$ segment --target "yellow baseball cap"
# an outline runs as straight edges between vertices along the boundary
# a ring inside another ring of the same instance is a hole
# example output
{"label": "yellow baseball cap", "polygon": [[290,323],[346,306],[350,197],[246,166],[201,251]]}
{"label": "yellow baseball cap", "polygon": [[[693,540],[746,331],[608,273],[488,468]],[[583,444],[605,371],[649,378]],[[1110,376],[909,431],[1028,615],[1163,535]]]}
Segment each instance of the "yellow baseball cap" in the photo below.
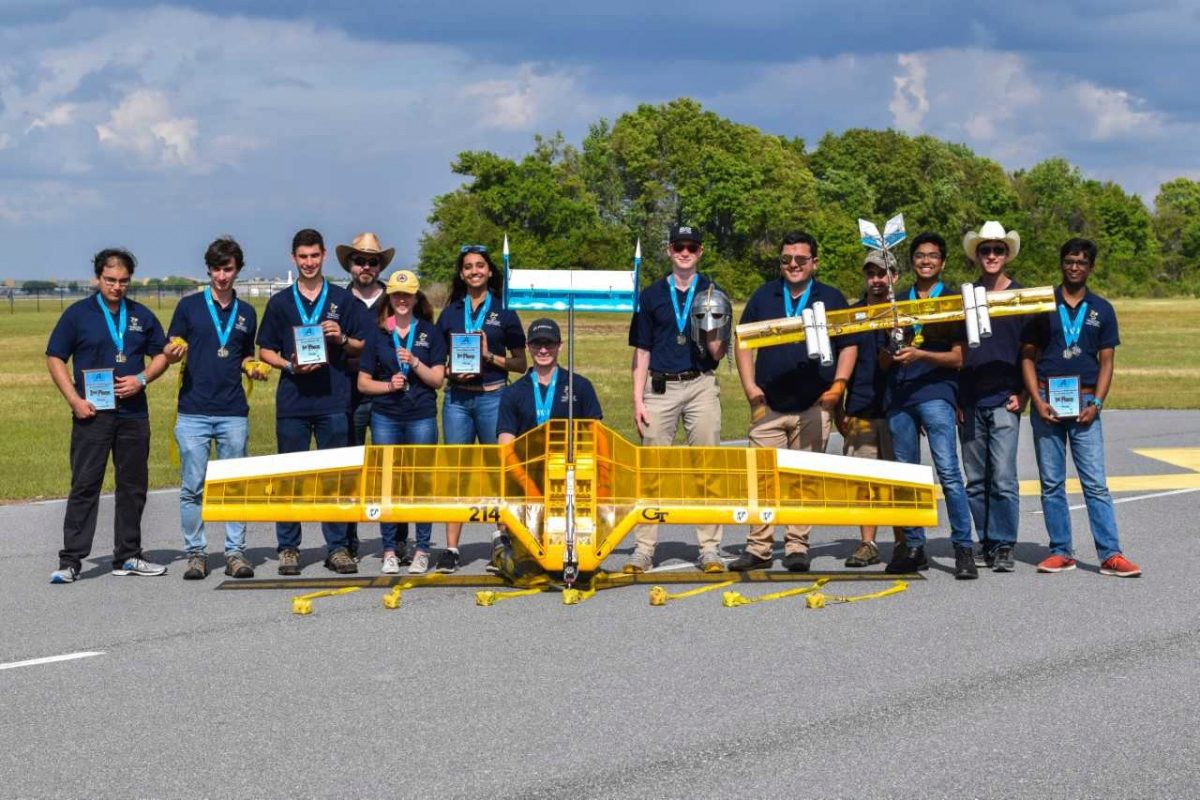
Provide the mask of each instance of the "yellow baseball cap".
{"label": "yellow baseball cap", "polygon": [[400,292],[412,294],[417,293],[420,288],[420,282],[418,277],[414,272],[407,270],[398,270],[389,276],[386,286],[386,292],[389,294]]}

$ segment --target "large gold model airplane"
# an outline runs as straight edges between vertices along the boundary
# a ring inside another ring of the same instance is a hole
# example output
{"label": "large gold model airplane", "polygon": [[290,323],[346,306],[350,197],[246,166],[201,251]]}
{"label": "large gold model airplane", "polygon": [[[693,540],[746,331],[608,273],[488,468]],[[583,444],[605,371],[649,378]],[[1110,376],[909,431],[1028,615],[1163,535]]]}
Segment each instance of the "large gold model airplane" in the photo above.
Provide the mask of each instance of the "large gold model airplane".
{"label": "large gold model airplane", "polygon": [[455,522],[505,524],[513,540],[517,561],[533,561],[542,572],[570,576],[593,573],[637,524],[779,524],[936,526],[937,506],[932,470],[925,466],[769,448],[636,446],[597,421],[552,419],[507,445],[431,445],[365,446],[209,462],[202,511],[205,521]]}

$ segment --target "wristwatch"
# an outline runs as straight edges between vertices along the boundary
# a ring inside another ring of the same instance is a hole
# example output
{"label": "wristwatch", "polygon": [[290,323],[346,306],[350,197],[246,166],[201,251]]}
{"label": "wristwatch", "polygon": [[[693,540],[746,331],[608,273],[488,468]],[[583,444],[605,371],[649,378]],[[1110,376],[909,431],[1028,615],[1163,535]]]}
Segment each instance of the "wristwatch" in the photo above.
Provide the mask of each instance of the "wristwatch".
{"label": "wristwatch", "polygon": [[1098,411],[1103,409],[1103,399],[1096,397],[1092,397],[1087,403],[1087,405],[1096,407]]}
{"label": "wristwatch", "polygon": [[340,346],[344,346],[349,338],[346,333],[342,331],[339,343]]}
{"label": "wristwatch", "polygon": [[147,380],[144,372],[137,374],[136,377],[142,387],[145,387],[147,384]]}

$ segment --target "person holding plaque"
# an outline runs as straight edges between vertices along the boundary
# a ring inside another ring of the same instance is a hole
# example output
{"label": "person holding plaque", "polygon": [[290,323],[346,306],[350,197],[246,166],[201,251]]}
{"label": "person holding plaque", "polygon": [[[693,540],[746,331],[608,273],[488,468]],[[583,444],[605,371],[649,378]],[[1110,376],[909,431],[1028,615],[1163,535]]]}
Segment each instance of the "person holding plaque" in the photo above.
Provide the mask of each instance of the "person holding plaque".
{"label": "person holding plaque", "polygon": [[[888,334],[880,332],[880,365],[888,374],[885,397],[889,430],[896,459],[903,463],[920,464],[920,433],[923,429],[928,439],[930,453],[945,499],[955,557],[955,578],[972,579],[979,577],[974,559],[971,516],[959,463],[956,428],[958,379],[957,372],[963,364],[966,336],[963,322],[912,325],[910,342],[893,353],[885,346]],[[945,240],[936,233],[927,232],[916,235],[909,246],[915,281],[913,286],[896,294],[898,301],[940,297],[945,288],[941,278],[947,252]],[[895,549],[885,571],[892,573],[906,573],[929,568],[925,550],[925,532],[922,527],[901,528],[905,544]]]}
{"label": "person holding plaque", "polygon": [[[390,276],[386,285],[387,300],[378,306],[376,325],[371,328],[360,359],[357,380],[358,390],[371,399],[371,438],[375,445],[412,444],[433,445],[438,441],[436,392],[444,383],[446,352],[444,337],[432,322],[432,307],[420,287],[419,277],[411,271],[399,270]],[[407,546],[408,523],[381,523],[383,574],[399,574],[403,561],[410,561],[409,574],[422,574],[428,571],[432,523],[416,523],[415,551],[410,559],[402,559]]]}
{"label": "person holding plaque", "polygon": [[152,576],[165,575],[167,568],[143,559],[141,544],[141,522],[147,494],[150,429],[145,387],[170,366],[163,352],[165,337],[157,317],[145,306],[125,297],[137,262],[132,254],[122,249],[104,249],[95,255],[93,265],[99,291],[67,307],[52,331],[46,348],[47,366],[51,377],[73,414],[70,444],[71,484],[63,522],[63,548],[59,553],[59,568],[50,574],[51,583],[66,584],[74,582],[91,550],[95,532],[100,494],[110,453],[115,467],[115,506],[112,574]]}
{"label": "person holding plaque", "polygon": [[[438,319],[437,325],[447,343],[449,386],[443,404],[443,436],[446,444],[495,444],[497,440],[497,420],[501,391],[506,386],[509,372],[521,374],[526,370],[525,337],[519,317],[514,311],[503,307],[504,276],[494,265],[484,245],[463,245],[457,260],[450,296]],[[458,547],[462,523],[447,523],[447,548],[440,556],[436,566],[437,572],[448,573],[456,571],[460,562]],[[493,531],[493,543],[498,542],[501,532]]]}
{"label": "person holding plaque", "polygon": [[1066,454],[1068,445],[1082,489],[1093,540],[1101,563],[1101,574],[1137,578],[1142,570],[1121,553],[1113,502],[1107,486],[1101,411],[1112,382],[1116,347],[1120,344],[1117,318],[1111,303],[1087,289],[1087,281],[1095,266],[1097,247],[1090,239],[1072,238],[1060,248],[1061,285],[1055,289],[1057,312],[1036,316],[1023,337],[1021,363],[1024,385],[1032,400],[1031,423],[1040,478],[1043,516],[1049,537],[1050,555],[1038,564],[1038,572],[1053,573],[1072,570],[1077,566],[1073,551],[1070,512],[1066,492]]}
{"label": "person holding plaque", "polygon": [[[205,475],[211,449],[215,444],[217,459],[246,457],[249,409],[242,376],[265,381],[266,376],[253,369],[258,315],[253,306],[238,299],[233,285],[244,264],[244,254],[238,243],[230,238],[218,238],[209,245],[204,257],[211,283],[204,290],[181,299],[170,323],[165,354],[173,364],[185,359],[178,394],[178,412],[174,433],[179,451],[181,469],[180,516],[187,561],[184,580],[200,580],[208,576],[207,543],[201,513]],[[225,525],[224,553],[226,562],[225,575],[237,578],[252,578],[255,572],[245,555],[246,523],[230,522]]]}
{"label": "person holding plaque", "polygon": [[[273,295],[267,303],[257,340],[261,360],[281,372],[276,394],[276,432],[279,453],[307,453],[314,438],[318,450],[348,446],[351,386],[358,374],[348,366],[348,358],[360,354],[369,328],[362,305],[348,291],[327,281],[322,272],[326,252],[322,235],[313,229],[305,229],[294,234],[291,257],[299,275],[293,285]],[[326,567],[340,574],[357,573],[357,565],[349,551],[345,523],[321,523],[327,550]],[[276,523],[280,575],[300,575],[301,524],[297,523]]]}
{"label": "person holding plaque", "polygon": [[[644,445],[671,445],[681,419],[690,446],[718,446],[721,426],[720,390],[714,371],[729,347],[723,331],[713,331],[713,335],[692,333],[693,306],[698,295],[705,295],[711,286],[724,297],[710,280],[697,272],[703,254],[702,235],[697,227],[677,224],[669,229],[667,251],[672,271],[661,280],[656,281],[640,292],[637,308],[631,318],[628,342],[634,349],[632,368],[634,420]],[[657,539],[657,526],[641,525],[635,528],[636,546],[623,568],[626,573],[642,573],[652,568]],[[698,525],[699,564],[705,572],[724,572],[725,566],[719,552],[723,527],[716,525]]]}
{"label": "person holding plaque", "polygon": [[[736,350],[735,359],[744,392],[752,410],[748,435],[751,446],[826,452],[834,409],[839,404],[854,368],[858,350],[857,339],[836,339],[836,363],[826,365],[809,357],[806,345],[801,342],[755,350]],[[823,303],[828,312],[848,307],[842,292],[815,279],[819,264],[817,240],[806,232],[787,233],[780,246],[779,277],[765,283],[755,291],[744,308],[740,323],[799,316],[815,303]],[[735,571],[767,569],[773,564],[773,525],[759,525],[751,527],[744,552],[728,567]],[[792,572],[806,572],[810,569],[809,542],[812,526],[789,525],[786,529],[782,565]]]}

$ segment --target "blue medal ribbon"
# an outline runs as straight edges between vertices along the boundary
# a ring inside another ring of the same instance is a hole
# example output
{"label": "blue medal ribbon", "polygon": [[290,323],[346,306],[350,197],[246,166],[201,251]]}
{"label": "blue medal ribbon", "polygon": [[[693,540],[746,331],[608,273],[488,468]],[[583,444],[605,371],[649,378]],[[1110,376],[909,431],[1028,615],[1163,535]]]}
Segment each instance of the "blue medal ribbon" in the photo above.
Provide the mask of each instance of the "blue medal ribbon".
{"label": "blue medal ribbon", "polygon": [[97,293],[96,298],[105,320],[116,351],[118,363],[124,361],[124,339],[127,328],[127,307],[123,297],[119,304],[119,317],[115,322],[101,294]]}
{"label": "blue medal ribbon", "polygon": [[[932,288],[927,299],[933,299],[939,297],[942,293],[944,289],[944,282],[938,281]],[[915,285],[909,288],[908,296],[908,300],[914,300],[919,299]],[[919,336],[922,336],[923,325],[919,324],[913,324],[914,340]]]}
{"label": "blue medal ribbon", "polygon": [[292,284],[292,290],[294,299],[302,325],[309,326],[316,324],[322,315],[329,286],[328,281],[323,280],[322,290],[317,299],[314,308],[313,312],[310,316],[305,311],[301,295],[298,288],[298,282]]}
{"label": "blue medal ribbon", "polygon": [[220,323],[217,309],[210,289],[204,292],[205,302],[217,333],[219,345],[219,353],[222,351],[227,352],[227,344],[231,336],[237,316],[238,302],[235,296],[232,303],[229,317],[223,329]]}
{"label": "blue medal ribbon", "polygon": [[[401,343],[397,327],[392,328],[391,335],[395,350],[397,351],[397,359],[400,368],[401,374],[407,378],[411,368],[410,364],[403,362],[399,362],[399,351],[401,348]],[[409,331],[404,341],[403,348],[411,353],[417,327],[417,323],[415,319],[410,322]]]}
{"label": "blue medal ribbon", "polygon": [[792,318],[798,316],[807,304],[813,285],[813,280],[810,279],[806,288],[794,306],[791,292],[786,280],[782,281],[783,285],[784,307],[785,313],[788,318]]}
{"label": "blue medal ribbon", "polygon": [[550,379],[545,395],[541,395],[541,388],[536,371],[530,371],[530,377],[534,390],[534,398],[537,424],[541,425],[550,419],[553,406],[559,369],[556,368]]}
{"label": "blue medal ribbon", "polygon": [[488,293],[480,307],[478,315],[475,315],[472,310],[471,300],[469,296],[464,298],[464,325],[466,333],[473,333],[482,331],[484,323],[491,307],[492,295]]}
{"label": "blue medal ribbon", "polygon": [[670,297],[675,315],[678,333],[682,337],[687,324],[688,316],[693,303],[696,287],[698,283],[698,275],[693,275],[687,291],[685,303],[681,311],[677,295],[677,290],[671,276],[666,277]]}
{"label": "blue medal ribbon", "polygon": [[1065,304],[1059,304],[1057,308],[1063,332],[1064,341],[1067,348],[1073,348],[1080,339],[1089,304],[1085,300],[1079,307],[1074,318],[1070,317]]}

